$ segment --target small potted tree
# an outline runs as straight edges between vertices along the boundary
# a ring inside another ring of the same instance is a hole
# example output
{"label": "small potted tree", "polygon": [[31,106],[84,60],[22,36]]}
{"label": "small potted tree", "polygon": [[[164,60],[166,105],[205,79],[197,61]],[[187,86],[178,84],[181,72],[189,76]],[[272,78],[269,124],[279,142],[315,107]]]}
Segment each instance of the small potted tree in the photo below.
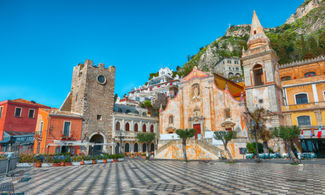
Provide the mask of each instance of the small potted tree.
{"label": "small potted tree", "polygon": [[96,164],[96,157],[94,156],[90,159],[92,159],[92,164]]}
{"label": "small potted tree", "polygon": [[143,159],[146,159],[146,153],[142,153],[141,156]]}
{"label": "small potted tree", "polygon": [[113,154],[112,157],[113,157],[113,161],[114,163],[118,162],[118,154]]}
{"label": "small potted tree", "polygon": [[65,166],[65,159],[60,159],[60,166]]}
{"label": "small potted tree", "polygon": [[55,167],[59,167],[60,165],[60,159],[56,158],[53,158],[53,159],[52,163],[53,161],[52,166]]}
{"label": "small potted tree", "polygon": [[90,156],[85,156],[84,159],[84,163],[85,165],[92,164],[92,157]]}
{"label": "small potted tree", "polygon": [[66,166],[72,166],[71,157],[70,156],[66,156],[65,161],[64,159],[65,165]]}
{"label": "small potted tree", "polygon": [[80,164],[81,159],[80,156],[74,156],[72,159],[72,165],[75,166],[79,166]]}
{"label": "small potted tree", "polygon": [[42,156],[36,156],[35,159],[36,163],[36,167],[38,168],[42,167],[42,164],[43,160]]}

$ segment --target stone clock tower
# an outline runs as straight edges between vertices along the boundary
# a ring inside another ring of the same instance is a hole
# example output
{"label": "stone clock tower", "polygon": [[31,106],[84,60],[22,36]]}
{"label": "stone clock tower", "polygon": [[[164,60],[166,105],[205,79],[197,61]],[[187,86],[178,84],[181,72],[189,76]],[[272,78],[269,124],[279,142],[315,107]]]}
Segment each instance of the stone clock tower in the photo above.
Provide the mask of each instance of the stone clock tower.
{"label": "stone clock tower", "polygon": [[281,123],[281,116],[282,92],[280,84],[278,58],[275,52],[270,45],[270,41],[266,35],[265,36],[264,30],[260,23],[255,11],[254,12],[251,28],[250,37],[248,41],[248,47],[247,51],[243,50],[242,59],[241,59],[243,64],[245,81],[246,97],[247,106],[250,112],[252,112],[257,108],[262,107],[278,115],[272,116],[272,120],[270,120],[268,126],[279,126]]}
{"label": "stone clock tower", "polygon": [[93,65],[92,60],[86,60],[84,64],[80,64],[74,67],[72,80],[71,91],[61,108],[61,110],[68,110],[72,112],[81,114],[83,118],[82,135],[83,142],[96,143],[103,144],[83,149],[87,150],[98,151],[103,151],[105,152],[110,151],[107,143],[111,143],[112,135],[112,117],[114,102],[115,69],[114,65],[107,68],[106,69],[104,64],[99,64],[98,67]]}

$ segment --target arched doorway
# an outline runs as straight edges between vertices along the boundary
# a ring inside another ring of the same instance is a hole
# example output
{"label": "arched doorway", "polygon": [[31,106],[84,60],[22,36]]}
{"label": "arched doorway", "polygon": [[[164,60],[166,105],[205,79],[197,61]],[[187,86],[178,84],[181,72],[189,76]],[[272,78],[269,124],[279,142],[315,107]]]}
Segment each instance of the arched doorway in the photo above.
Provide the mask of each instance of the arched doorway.
{"label": "arched doorway", "polygon": [[134,145],[134,152],[138,152],[138,144],[136,142]]}
{"label": "arched doorway", "polygon": [[[102,135],[98,134],[96,134],[92,136],[89,142],[91,143],[100,144],[104,143],[104,139]],[[95,145],[93,146],[94,147],[90,146],[89,151],[89,153],[93,154],[97,154],[101,152],[102,152],[103,146],[104,145]]]}
{"label": "arched doorway", "polygon": [[125,146],[125,152],[130,152],[129,149],[129,143],[126,143]]}
{"label": "arched doorway", "polygon": [[151,144],[150,152],[153,152],[154,150],[154,143]]}
{"label": "arched doorway", "polygon": [[146,152],[146,144],[143,144],[142,148],[142,152]]}
{"label": "arched doorway", "polygon": [[115,154],[119,154],[120,148],[120,144],[118,142],[115,147]]}

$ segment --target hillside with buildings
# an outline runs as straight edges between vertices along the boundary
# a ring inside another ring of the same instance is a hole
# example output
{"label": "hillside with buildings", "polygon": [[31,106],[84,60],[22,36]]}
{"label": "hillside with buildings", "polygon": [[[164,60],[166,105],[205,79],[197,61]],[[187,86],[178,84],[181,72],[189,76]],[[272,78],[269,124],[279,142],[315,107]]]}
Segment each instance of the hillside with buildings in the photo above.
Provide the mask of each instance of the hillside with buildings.
{"label": "hillside with buildings", "polygon": [[[282,25],[278,27],[265,29],[266,34],[270,40],[272,47],[277,53],[281,60],[278,62],[281,64],[299,60],[311,58],[325,54],[325,0],[306,0],[302,5],[298,7],[295,13]],[[188,62],[181,67],[178,67],[175,73],[182,77],[188,74],[193,68],[195,66],[204,71],[211,71],[217,63],[223,58],[236,57],[241,57],[243,48],[247,49],[247,43],[251,26],[248,23],[243,25],[235,25],[228,28],[224,36],[220,37],[210,44],[204,47],[201,47],[197,54],[188,56]]]}

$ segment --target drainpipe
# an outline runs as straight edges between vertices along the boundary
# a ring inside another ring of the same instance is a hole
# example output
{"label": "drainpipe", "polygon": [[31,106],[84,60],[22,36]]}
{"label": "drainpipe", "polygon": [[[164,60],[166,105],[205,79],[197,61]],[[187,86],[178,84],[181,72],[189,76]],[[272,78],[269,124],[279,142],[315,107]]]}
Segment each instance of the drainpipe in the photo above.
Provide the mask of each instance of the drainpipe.
{"label": "drainpipe", "polygon": [[[47,138],[47,136],[49,132],[49,131],[50,117],[47,117],[48,121],[47,122],[47,126],[46,135],[45,139],[44,146],[46,146]],[[44,153],[46,153],[46,148],[44,148]],[[48,150],[47,151],[48,153]]]}

